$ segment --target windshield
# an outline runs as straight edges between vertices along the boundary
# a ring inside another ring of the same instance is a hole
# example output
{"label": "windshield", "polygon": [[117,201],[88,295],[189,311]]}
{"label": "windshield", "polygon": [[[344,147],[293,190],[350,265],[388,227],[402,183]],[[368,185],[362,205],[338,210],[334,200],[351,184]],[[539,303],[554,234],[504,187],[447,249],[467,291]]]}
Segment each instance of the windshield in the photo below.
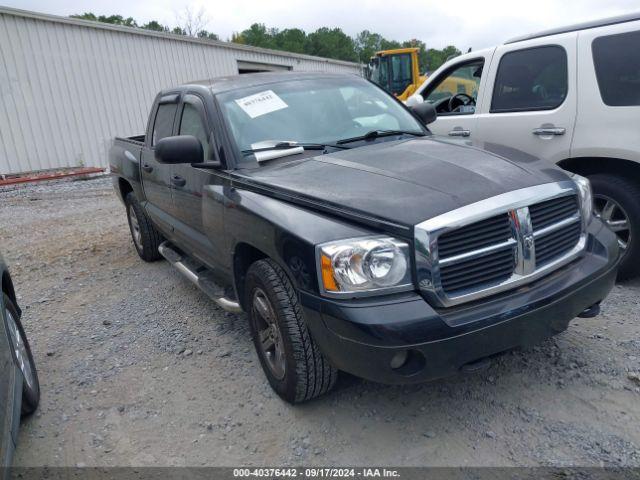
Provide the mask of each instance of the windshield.
{"label": "windshield", "polygon": [[229,127],[240,151],[253,149],[268,142],[288,142],[330,144],[342,139],[364,135],[373,130],[399,130],[420,134],[424,133],[424,129],[414,117],[386,93],[362,78],[322,78],[290,81],[231,91],[218,96]]}

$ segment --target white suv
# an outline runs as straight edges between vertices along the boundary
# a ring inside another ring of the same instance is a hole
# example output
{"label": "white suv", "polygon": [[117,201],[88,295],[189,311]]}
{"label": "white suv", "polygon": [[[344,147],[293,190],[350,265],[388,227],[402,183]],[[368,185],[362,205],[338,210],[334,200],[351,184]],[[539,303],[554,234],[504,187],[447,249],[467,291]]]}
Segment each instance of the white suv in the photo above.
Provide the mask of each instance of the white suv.
{"label": "white suv", "polygon": [[434,105],[439,117],[428,127],[437,135],[461,137],[477,146],[500,154],[515,149],[532,156],[549,159],[565,169],[589,177],[594,190],[595,211],[617,234],[624,253],[619,278],[627,278],[640,273],[640,13],[548,31],[513,39],[497,47],[468,53],[446,62],[406,102],[411,106],[426,100]]}

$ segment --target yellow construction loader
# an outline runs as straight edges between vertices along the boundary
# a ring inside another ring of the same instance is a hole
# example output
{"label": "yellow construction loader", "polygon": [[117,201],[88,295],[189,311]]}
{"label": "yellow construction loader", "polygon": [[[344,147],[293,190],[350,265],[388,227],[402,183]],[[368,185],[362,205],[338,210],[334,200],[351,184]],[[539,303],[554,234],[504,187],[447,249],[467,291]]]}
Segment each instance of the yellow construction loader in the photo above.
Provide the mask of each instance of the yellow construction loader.
{"label": "yellow construction loader", "polygon": [[[418,48],[402,48],[397,49],[378,51],[372,56],[366,69],[367,77],[372,81],[397,97],[400,101],[406,101],[418,88],[427,79],[427,75],[419,75],[419,65]],[[439,90],[445,91],[451,94],[462,93],[473,95],[476,84],[474,80],[457,77],[448,77],[438,86]]]}
{"label": "yellow construction loader", "polygon": [[377,52],[372,56],[367,69],[368,78],[372,81],[391,93],[404,102],[426,79],[426,76],[421,76],[419,72],[419,67],[418,48],[402,48],[400,49],[386,50]]}

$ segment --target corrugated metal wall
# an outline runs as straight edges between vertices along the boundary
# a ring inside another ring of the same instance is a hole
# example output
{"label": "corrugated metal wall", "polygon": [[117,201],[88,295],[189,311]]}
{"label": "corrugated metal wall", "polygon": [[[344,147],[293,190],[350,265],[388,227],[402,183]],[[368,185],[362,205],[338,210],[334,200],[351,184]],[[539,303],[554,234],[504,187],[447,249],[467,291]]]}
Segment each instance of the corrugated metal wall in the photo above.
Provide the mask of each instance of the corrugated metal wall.
{"label": "corrugated metal wall", "polygon": [[0,174],[7,174],[66,167],[89,166],[104,167],[110,142],[114,136],[125,136],[143,133],[152,101],[158,90],[190,81],[238,73],[238,61],[283,66],[294,70],[360,73],[360,66],[356,64],[218,42],[210,42],[46,15],[0,7],[0,152]]}

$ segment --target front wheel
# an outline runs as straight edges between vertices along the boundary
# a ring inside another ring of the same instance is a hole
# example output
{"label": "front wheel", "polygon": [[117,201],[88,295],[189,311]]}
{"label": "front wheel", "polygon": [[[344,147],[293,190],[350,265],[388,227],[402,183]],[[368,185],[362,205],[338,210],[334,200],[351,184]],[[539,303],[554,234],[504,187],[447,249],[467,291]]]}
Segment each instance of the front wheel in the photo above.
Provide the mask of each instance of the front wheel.
{"label": "front wheel", "polygon": [[593,189],[594,207],[594,214],[599,218],[616,233],[622,257],[617,278],[621,280],[632,278],[640,274],[640,187],[637,183],[620,176],[607,174],[596,174],[589,177]]}
{"label": "front wheel", "polygon": [[21,411],[22,416],[26,416],[32,414],[37,408],[40,398],[40,389],[38,376],[31,350],[23,328],[20,322],[17,309],[9,297],[5,294],[3,294],[6,328],[8,335],[14,361],[22,376],[23,380],[22,404]]}
{"label": "front wheel", "polygon": [[308,331],[295,290],[284,271],[273,260],[265,259],[256,262],[250,267],[246,278],[245,299],[249,318],[251,334],[263,369],[271,386],[281,398],[291,403],[299,403],[321,395],[329,391],[334,385],[337,378],[337,371],[322,354]]}

